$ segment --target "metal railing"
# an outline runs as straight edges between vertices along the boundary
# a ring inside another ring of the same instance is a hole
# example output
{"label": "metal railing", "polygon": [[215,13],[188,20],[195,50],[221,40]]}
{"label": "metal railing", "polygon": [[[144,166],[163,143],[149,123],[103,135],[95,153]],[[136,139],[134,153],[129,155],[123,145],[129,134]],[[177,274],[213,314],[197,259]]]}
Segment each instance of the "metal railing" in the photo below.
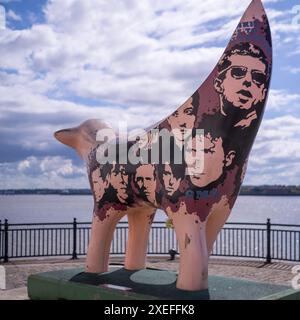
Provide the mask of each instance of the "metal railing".
{"label": "metal railing", "polygon": [[[65,256],[69,256],[75,259],[79,256],[86,255],[90,234],[91,223],[82,222],[78,222],[75,217],[72,223],[43,223],[9,224],[7,220],[0,222],[0,261],[7,262],[11,259],[22,258]],[[275,260],[300,261],[300,225],[274,224],[268,219],[266,223],[226,223],[218,236],[213,249],[212,255],[218,256],[263,259],[268,263]],[[178,245],[174,230],[165,226],[165,222],[153,222],[150,232],[148,247],[148,254],[154,254],[159,255],[170,254],[170,249],[179,253]],[[117,226],[111,246],[111,254],[124,254],[128,235],[128,226],[127,222],[120,222]]]}

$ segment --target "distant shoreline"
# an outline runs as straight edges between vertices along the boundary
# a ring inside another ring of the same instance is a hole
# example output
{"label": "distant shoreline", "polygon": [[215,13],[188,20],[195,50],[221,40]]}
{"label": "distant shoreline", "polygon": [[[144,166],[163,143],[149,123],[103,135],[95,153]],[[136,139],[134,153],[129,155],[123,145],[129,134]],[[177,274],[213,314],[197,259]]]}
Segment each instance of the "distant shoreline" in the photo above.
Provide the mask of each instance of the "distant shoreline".
{"label": "distant shoreline", "polygon": [[[264,186],[242,186],[241,190],[239,195],[244,196],[300,196],[300,186],[291,186],[269,185]],[[4,189],[0,190],[0,195],[65,195],[75,196],[78,195],[87,195],[92,196],[90,189],[52,189],[42,188],[40,189]]]}
{"label": "distant shoreline", "polygon": [[[13,193],[15,194],[9,193],[0,193],[0,195],[5,196],[9,196],[26,195],[30,196],[31,195],[43,196],[48,195],[70,196],[92,196],[92,194],[82,194],[78,193],[70,194],[50,193]],[[300,196],[300,194],[258,194],[252,193],[254,194],[243,193],[239,193],[238,197],[239,196],[246,196],[244,197],[251,196],[270,196],[278,197],[282,196],[295,197]]]}

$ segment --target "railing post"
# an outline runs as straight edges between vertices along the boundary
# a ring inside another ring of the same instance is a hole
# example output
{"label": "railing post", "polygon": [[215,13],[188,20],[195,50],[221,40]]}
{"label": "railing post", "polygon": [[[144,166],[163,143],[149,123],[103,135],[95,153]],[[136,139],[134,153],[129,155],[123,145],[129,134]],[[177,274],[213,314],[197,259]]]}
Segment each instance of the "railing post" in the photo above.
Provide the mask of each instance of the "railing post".
{"label": "railing post", "polygon": [[77,251],[76,253],[77,249],[77,222],[75,217],[73,220],[73,248],[72,259],[77,259]]}
{"label": "railing post", "polygon": [[271,263],[271,222],[269,218],[268,217],[266,225],[267,237],[267,248],[266,263]]}
{"label": "railing post", "polygon": [[4,263],[8,262],[8,221],[9,220],[5,219],[4,228]]}

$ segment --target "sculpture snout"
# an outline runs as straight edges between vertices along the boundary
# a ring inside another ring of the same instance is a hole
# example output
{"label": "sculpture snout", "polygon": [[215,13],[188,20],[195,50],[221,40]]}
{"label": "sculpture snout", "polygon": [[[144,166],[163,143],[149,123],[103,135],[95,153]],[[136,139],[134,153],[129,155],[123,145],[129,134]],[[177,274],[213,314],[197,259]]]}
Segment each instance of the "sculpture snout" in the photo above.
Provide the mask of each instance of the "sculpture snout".
{"label": "sculpture snout", "polygon": [[64,144],[73,148],[76,148],[77,134],[77,129],[75,128],[67,128],[69,129],[65,129],[59,130],[54,133],[54,137],[59,141]]}

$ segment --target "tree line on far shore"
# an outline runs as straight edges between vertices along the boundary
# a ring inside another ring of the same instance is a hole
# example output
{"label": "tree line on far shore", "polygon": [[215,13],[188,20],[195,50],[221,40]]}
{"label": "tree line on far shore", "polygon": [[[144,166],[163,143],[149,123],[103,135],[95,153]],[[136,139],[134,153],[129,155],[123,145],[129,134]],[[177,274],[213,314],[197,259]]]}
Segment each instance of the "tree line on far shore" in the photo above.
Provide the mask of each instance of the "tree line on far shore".
{"label": "tree line on far shore", "polygon": [[[252,186],[248,186],[246,185],[241,187],[240,195],[245,195],[280,196],[295,196],[300,195],[300,185],[297,186],[295,185],[286,186],[282,185],[272,185]],[[0,190],[0,195],[31,195],[35,194],[42,195],[91,195],[90,189],[51,189],[44,188],[40,189],[4,189]]]}

